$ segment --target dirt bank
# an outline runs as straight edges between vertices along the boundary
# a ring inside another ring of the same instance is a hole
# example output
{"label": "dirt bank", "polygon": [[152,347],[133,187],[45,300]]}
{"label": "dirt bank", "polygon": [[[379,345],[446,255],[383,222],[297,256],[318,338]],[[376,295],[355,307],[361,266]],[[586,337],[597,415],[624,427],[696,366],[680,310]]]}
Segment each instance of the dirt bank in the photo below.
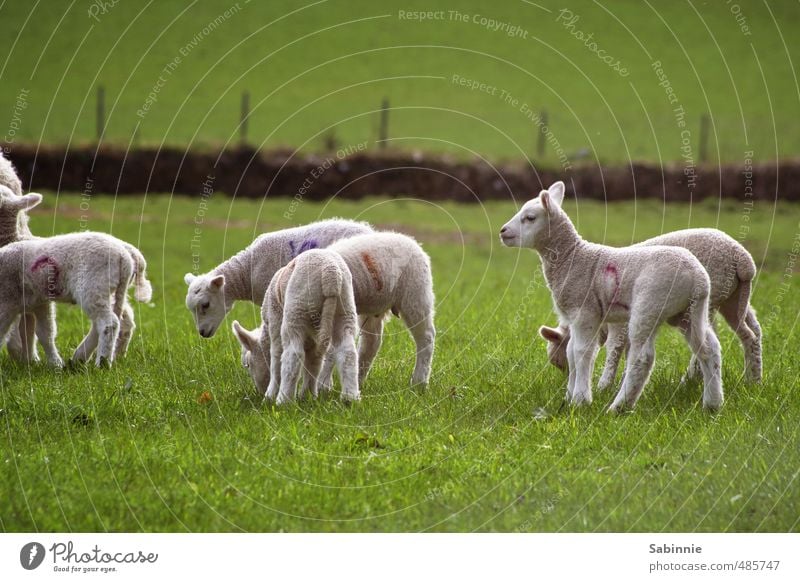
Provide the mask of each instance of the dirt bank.
{"label": "dirt bank", "polygon": [[636,197],[683,201],[722,197],[741,200],[800,200],[800,163],[794,161],[732,166],[704,166],[686,169],[682,166],[660,166],[645,164],[605,167],[588,164],[564,172],[547,169],[539,170],[521,163],[508,163],[495,166],[481,160],[461,161],[442,156],[412,153],[315,154],[238,149],[221,152],[200,152],[175,149],[140,149],[126,153],[123,149],[86,147],[73,148],[49,147],[39,148],[18,144],[9,153],[28,189],[86,192],[91,194],[165,192],[202,196],[204,188],[242,197],[255,198],[266,196],[300,197],[307,200],[320,200],[334,195],[354,199],[369,195],[409,196],[430,200],[454,200],[467,202],[528,197],[556,179],[563,179],[584,198],[619,200]]}

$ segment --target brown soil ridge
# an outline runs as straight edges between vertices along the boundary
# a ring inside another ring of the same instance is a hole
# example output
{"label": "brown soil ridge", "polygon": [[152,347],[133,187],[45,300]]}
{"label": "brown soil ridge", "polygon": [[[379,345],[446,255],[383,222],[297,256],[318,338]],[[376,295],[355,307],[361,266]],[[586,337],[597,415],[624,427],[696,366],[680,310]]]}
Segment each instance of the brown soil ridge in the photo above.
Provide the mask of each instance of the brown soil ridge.
{"label": "brown soil ridge", "polygon": [[800,200],[800,161],[779,161],[734,165],[664,165],[641,163],[613,166],[585,163],[564,171],[511,162],[493,164],[485,160],[457,160],[448,156],[407,152],[376,153],[360,152],[350,156],[286,151],[258,151],[247,148],[228,149],[221,152],[146,148],[129,151],[114,147],[38,147],[16,143],[8,153],[28,190],[50,190],[94,194],[174,193],[199,197],[209,190],[243,198],[288,197],[314,201],[336,196],[349,200],[374,195],[413,197],[426,200],[472,202],[528,199],[555,180],[562,180],[582,198],[612,201],[645,198],[688,202],[710,197],[733,199],[746,203],[756,200]]}

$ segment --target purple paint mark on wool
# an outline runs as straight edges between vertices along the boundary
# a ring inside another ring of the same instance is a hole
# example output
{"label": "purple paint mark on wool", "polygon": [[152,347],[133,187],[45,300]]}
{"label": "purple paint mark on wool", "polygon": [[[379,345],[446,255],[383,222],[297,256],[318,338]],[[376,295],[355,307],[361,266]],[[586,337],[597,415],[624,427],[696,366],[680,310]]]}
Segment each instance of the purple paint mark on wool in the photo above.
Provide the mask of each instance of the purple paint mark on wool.
{"label": "purple paint mark on wool", "polygon": [[315,249],[319,247],[318,241],[314,239],[309,239],[303,241],[296,249],[294,241],[289,241],[290,250],[293,258],[299,255],[308,250]]}

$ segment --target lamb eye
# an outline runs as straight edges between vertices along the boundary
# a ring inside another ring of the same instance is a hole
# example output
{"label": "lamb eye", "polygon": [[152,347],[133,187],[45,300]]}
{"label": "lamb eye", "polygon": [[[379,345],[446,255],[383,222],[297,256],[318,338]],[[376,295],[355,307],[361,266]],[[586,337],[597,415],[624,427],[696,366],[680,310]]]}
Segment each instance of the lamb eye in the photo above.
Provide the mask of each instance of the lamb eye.
{"label": "lamb eye", "polygon": [[536,217],[534,216],[527,216],[522,219],[531,222],[535,221]]}

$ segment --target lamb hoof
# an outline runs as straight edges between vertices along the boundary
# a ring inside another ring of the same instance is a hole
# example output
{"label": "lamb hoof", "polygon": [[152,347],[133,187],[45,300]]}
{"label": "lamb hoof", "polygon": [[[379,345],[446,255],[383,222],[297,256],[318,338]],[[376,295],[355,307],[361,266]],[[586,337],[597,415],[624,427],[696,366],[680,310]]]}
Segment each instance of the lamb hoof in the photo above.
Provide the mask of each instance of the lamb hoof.
{"label": "lamb hoof", "polygon": [[703,402],[703,408],[708,411],[713,413],[718,411],[722,408],[723,402],[723,398],[717,399],[711,399],[707,401],[705,399]]}
{"label": "lamb hoof", "polygon": [[428,382],[425,381],[417,382],[412,381],[410,385],[410,390],[417,392],[423,392],[427,391],[428,386]]}
{"label": "lamb hoof", "polygon": [[574,394],[570,400],[570,405],[577,407],[586,405],[590,405],[592,402],[592,398],[591,394]]}
{"label": "lamb hoof", "polygon": [[292,402],[292,398],[283,394],[279,394],[276,399],[275,402],[278,406],[284,405],[289,403]]}
{"label": "lamb hoof", "polygon": [[354,394],[350,394],[342,393],[341,397],[341,401],[345,406],[349,406],[356,402],[360,401],[361,397],[359,393]]}
{"label": "lamb hoof", "polygon": [[611,387],[613,384],[613,380],[611,381],[604,381],[602,378],[597,385],[597,390],[600,391],[604,391]]}
{"label": "lamb hoof", "polygon": [[85,370],[87,364],[85,360],[75,359],[73,358],[68,361],[65,367],[65,370],[71,372],[80,372]]}
{"label": "lamb hoof", "polygon": [[96,363],[96,367],[99,368],[111,368],[111,360],[105,357],[106,356],[102,356],[97,358]]}
{"label": "lamb hoof", "polygon": [[624,406],[612,404],[607,410],[607,414],[612,415],[621,415],[625,410]]}
{"label": "lamb hoof", "polygon": [[59,369],[63,369],[65,366],[64,361],[59,357],[60,358],[48,360],[49,365],[55,368]]}

